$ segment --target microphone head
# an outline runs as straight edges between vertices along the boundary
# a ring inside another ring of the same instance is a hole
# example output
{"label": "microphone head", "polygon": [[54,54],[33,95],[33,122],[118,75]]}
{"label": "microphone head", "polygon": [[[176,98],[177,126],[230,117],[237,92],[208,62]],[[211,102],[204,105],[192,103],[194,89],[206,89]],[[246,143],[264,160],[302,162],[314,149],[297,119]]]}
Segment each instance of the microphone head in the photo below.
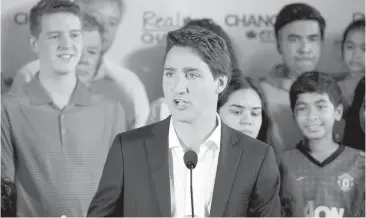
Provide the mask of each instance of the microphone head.
{"label": "microphone head", "polygon": [[198,156],[197,156],[196,152],[192,151],[194,150],[191,150],[187,151],[184,155],[184,162],[187,168],[192,169],[194,169],[196,166],[198,160]]}

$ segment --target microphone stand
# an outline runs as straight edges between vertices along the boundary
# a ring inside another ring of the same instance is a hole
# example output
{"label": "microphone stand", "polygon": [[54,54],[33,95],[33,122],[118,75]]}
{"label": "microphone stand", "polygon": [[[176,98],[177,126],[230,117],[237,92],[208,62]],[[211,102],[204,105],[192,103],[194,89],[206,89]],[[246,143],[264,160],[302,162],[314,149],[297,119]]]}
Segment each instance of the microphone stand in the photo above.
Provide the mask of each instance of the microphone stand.
{"label": "microphone stand", "polygon": [[192,163],[190,166],[190,187],[191,203],[191,207],[192,217],[194,217],[194,208],[193,193],[193,187],[192,183],[193,184],[192,180],[193,170]]}

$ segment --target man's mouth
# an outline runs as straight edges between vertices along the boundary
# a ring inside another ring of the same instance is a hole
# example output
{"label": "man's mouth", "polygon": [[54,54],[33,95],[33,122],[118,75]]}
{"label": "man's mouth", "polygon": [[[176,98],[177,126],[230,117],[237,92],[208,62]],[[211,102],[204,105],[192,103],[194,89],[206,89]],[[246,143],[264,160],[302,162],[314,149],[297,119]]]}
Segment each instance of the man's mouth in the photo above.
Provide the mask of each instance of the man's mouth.
{"label": "man's mouth", "polygon": [[182,99],[176,98],[174,99],[173,100],[174,106],[178,109],[185,109],[189,107],[190,103],[191,102]]}
{"label": "man's mouth", "polygon": [[308,125],[305,127],[311,131],[316,131],[320,129],[318,128],[320,128],[324,125],[320,124],[310,124],[312,125]]}
{"label": "man's mouth", "polygon": [[302,62],[307,62],[311,61],[312,63],[313,59],[314,58],[298,58],[295,60]]}
{"label": "man's mouth", "polygon": [[71,59],[73,56],[72,54],[61,54],[56,56],[61,59],[62,59],[67,61]]}

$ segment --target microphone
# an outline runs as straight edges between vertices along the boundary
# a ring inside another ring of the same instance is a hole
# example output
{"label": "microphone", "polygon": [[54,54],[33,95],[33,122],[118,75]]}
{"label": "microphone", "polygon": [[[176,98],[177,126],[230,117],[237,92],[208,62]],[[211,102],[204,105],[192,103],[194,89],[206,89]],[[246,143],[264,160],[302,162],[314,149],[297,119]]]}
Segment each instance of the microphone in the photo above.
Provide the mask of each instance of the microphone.
{"label": "microphone", "polygon": [[194,208],[193,193],[192,176],[192,170],[196,167],[198,159],[197,153],[192,150],[190,150],[185,153],[183,158],[184,160],[184,162],[187,168],[190,169],[190,187],[191,203],[191,207],[192,217],[194,217]]}
{"label": "microphone", "polygon": [[194,150],[191,150],[187,151],[184,155],[184,160],[185,164],[188,169],[194,169],[196,166],[198,160],[198,156],[197,156],[196,152],[192,151]]}

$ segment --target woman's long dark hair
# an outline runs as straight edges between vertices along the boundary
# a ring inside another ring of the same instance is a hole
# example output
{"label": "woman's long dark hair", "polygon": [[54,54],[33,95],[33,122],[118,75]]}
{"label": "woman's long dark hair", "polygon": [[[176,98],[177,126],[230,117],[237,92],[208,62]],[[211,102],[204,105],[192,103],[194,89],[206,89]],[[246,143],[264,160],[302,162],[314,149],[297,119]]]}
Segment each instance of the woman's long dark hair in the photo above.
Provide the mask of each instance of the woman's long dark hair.
{"label": "woman's long dark hair", "polygon": [[249,76],[245,76],[238,70],[233,73],[232,78],[228,85],[226,89],[219,97],[217,108],[217,112],[227,102],[230,95],[234,92],[241,89],[252,89],[257,92],[261,100],[262,104],[262,124],[260,130],[258,134],[257,139],[263,142],[268,143],[268,131],[271,124],[268,111],[267,101],[263,91],[258,80]]}
{"label": "woman's long dark hair", "polygon": [[361,125],[359,117],[360,110],[365,98],[365,75],[359,82],[355,90],[353,101],[350,108],[346,118],[346,125],[344,135],[344,144],[350,147],[365,151],[365,134],[361,127]]}

